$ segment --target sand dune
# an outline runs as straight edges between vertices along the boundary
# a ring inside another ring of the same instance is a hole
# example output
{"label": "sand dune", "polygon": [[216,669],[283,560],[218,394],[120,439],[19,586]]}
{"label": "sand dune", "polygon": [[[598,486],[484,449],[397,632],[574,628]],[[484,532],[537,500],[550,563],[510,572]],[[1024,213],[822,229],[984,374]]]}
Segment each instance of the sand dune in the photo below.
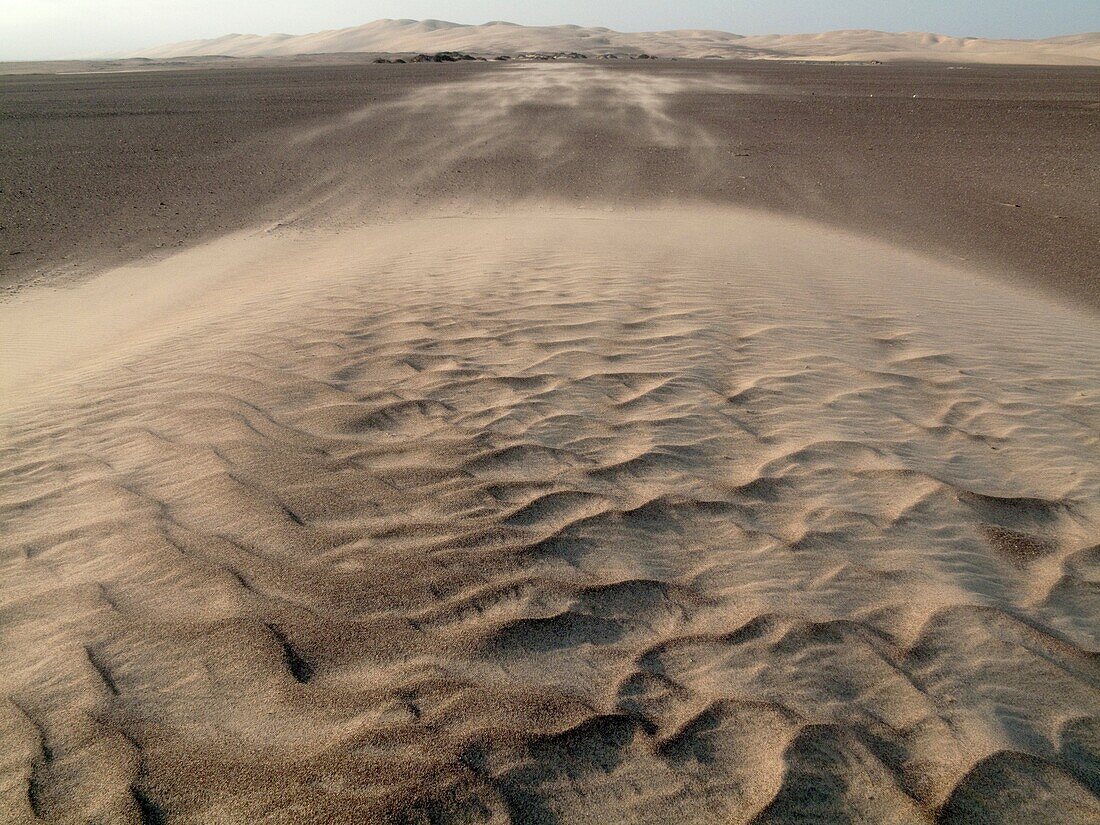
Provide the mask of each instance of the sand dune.
{"label": "sand dune", "polygon": [[535,52],[576,52],[594,56],[607,53],[648,54],[661,57],[863,61],[872,60],[936,60],[965,63],[1100,65],[1100,33],[1088,33],[1038,40],[1000,40],[916,32],[894,33],[869,30],[849,30],[812,34],[745,36],[710,30],[690,30],[626,33],[600,27],[560,26],[524,26],[498,21],[475,26],[435,20],[381,20],[360,26],[303,35],[275,34],[267,35],[233,34],[218,38],[159,46],[132,53],[128,57],[157,58],[210,55],[248,57],[347,52],[408,53],[453,50],[491,56]]}
{"label": "sand dune", "polygon": [[[553,180],[566,149],[556,131],[515,128],[517,112],[556,113],[605,123],[624,143],[679,151],[678,176],[696,186],[721,164],[710,130],[671,118],[669,98],[697,93],[703,81],[536,65],[428,89],[292,133],[304,156],[333,140],[348,147],[346,163],[274,222],[58,290],[27,289],[0,304],[3,380],[0,515],[4,523],[1,813],[11,821],[257,822],[1086,822],[1100,817],[1100,461],[1100,319],[915,251],[779,214],[678,200],[626,203],[622,197],[647,171],[626,163],[603,172],[623,185],[602,198],[536,199],[526,177]],[[463,169],[466,197],[380,212],[377,204]],[[496,199],[478,162],[513,153],[515,189]],[[379,156],[357,149],[378,123],[406,125],[377,132]],[[715,78],[734,102],[751,84]],[[434,114],[437,133],[408,142]]]}
{"label": "sand dune", "polygon": [[[83,353],[79,369],[52,369],[6,418],[3,500],[9,551],[5,576],[6,738],[18,776],[7,792],[8,812],[84,820],[158,809],[184,821],[245,821],[284,810],[295,822],[345,816],[540,821],[791,821],[815,811],[845,821],[973,822],[974,810],[1013,821],[1081,822],[1098,812],[1092,763],[1098,704],[1096,597],[1100,479],[1096,464],[1100,351],[1097,321],[989,285],[927,259],[808,225],[750,213],[693,209],[631,214],[549,207],[535,212],[425,219],[331,235],[244,235],[112,278],[120,302],[133,278],[183,283],[203,272],[205,301]],[[1028,792],[1026,804],[990,789],[991,776]],[[3,306],[6,323],[27,308],[18,301]]]}

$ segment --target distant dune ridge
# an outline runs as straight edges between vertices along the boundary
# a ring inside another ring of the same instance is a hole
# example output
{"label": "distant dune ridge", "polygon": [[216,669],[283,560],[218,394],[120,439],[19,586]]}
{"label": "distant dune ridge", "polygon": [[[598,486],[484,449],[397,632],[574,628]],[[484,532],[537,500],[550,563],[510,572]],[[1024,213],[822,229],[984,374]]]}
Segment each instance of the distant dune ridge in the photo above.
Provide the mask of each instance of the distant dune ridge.
{"label": "distant dune ridge", "polygon": [[525,52],[579,52],[594,57],[602,54],[647,53],[660,57],[862,61],[869,60],[929,60],[978,63],[1088,65],[1100,65],[1100,32],[1087,33],[1037,40],[999,40],[916,32],[894,33],[869,30],[847,30],[813,34],[743,36],[726,32],[700,29],[627,33],[604,28],[571,25],[525,26],[499,21],[470,25],[434,20],[382,19],[361,26],[302,35],[278,34],[230,34],[220,38],[176,43],[135,52],[128,57],[155,58],[214,55],[241,57],[264,57],[314,53],[374,52],[395,53],[455,50],[482,55],[512,55]]}

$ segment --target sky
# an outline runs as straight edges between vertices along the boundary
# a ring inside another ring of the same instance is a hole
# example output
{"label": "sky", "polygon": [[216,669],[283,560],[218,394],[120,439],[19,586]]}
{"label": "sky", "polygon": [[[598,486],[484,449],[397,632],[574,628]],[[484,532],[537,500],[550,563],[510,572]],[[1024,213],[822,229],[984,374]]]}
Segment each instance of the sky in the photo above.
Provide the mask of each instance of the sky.
{"label": "sky", "polygon": [[498,20],[531,25],[563,24],[599,25],[625,31],[683,28],[711,28],[743,34],[797,33],[849,28],[871,28],[892,31],[926,31],[961,36],[1035,38],[1100,30],[1100,0],[799,0],[477,0],[0,0],[0,60],[58,59],[118,54],[167,43],[239,33],[304,33],[363,24],[379,18],[432,18],[470,24]]}

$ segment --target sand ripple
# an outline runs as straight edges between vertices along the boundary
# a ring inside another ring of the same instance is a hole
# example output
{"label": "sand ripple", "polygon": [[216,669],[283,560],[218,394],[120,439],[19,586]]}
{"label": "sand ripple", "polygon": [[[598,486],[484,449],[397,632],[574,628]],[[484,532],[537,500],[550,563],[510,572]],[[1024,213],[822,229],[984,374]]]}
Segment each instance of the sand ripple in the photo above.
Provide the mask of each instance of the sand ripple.
{"label": "sand ripple", "polygon": [[[1100,815],[1100,544],[1100,337],[1095,320],[987,285],[935,263],[800,224],[735,213],[682,210],[674,214],[575,212],[415,222],[319,239],[266,237],[222,242],[224,259],[250,261],[198,316],[125,337],[82,372],[56,372],[7,413],[0,482],[5,541],[3,577],[5,812],[57,821],[239,821],[796,822],[1082,822]],[[142,277],[185,276],[187,253]]]}

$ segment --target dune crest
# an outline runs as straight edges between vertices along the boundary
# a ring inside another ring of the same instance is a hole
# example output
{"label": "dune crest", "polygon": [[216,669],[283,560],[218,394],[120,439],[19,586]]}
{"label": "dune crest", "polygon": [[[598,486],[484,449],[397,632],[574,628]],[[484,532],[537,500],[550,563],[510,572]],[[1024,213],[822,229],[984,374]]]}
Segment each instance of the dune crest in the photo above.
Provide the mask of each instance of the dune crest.
{"label": "dune crest", "polygon": [[625,33],[601,27],[559,26],[524,26],[498,21],[473,26],[436,20],[382,20],[359,26],[302,35],[276,34],[267,35],[231,34],[219,38],[164,45],[138,51],[126,56],[152,59],[210,55],[241,57],[265,57],[320,53],[372,52],[395,53],[457,51],[489,56],[537,52],[577,52],[593,57],[609,53],[646,53],[660,57],[854,61],[927,60],[972,63],[1076,65],[1100,65],[1100,33],[1086,33],[1036,40],[1006,40],[949,36],[919,32],[894,33],[869,30],[847,30],[810,34],[744,36],[715,30],[685,30]]}

